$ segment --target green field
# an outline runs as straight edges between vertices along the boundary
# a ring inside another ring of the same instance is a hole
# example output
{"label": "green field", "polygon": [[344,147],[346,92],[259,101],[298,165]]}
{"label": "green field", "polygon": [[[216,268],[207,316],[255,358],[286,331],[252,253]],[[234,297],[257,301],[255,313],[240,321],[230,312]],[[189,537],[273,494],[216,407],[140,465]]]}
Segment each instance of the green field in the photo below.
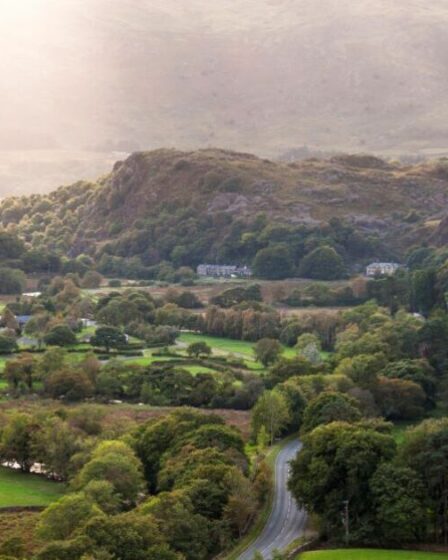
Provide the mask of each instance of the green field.
{"label": "green field", "polygon": [[[182,333],[178,339],[179,342],[184,345],[188,345],[195,342],[202,341],[208,344],[216,353],[225,354],[232,354],[236,356],[255,361],[253,349],[256,343],[251,342],[218,337],[203,335],[192,333]],[[293,348],[285,347],[282,356],[290,358],[296,356],[297,352]]]}
{"label": "green field", "polygon": [[0,508],[5,507],[45,506],[61,497],[65,490],[64,485],[50,481],[37,475],[31,474],[25,474],[15,470],[2,467],[0,467]]}
{"label": "green field", "polygon": [[190,365],[182,366],[181,364],[180,368],[181,367],[193,375],[196,375],[202,373],[216,373],[216,371],[211,368],[205,366],[197,365]]}
{"label": "green field", "polygon": [[178,339],[179,342],[185,345],[191,344],[195,342],[202,341],[208,344],[212,349],[218,353],[222,353],[239,355],[250,358],[253,358],[253,348],[254,344],[250,342],[217,337],[210,336],[191,333],[182,333]]}
{"label": "green field", "polygon": [[432,553],[416,551],[368,549],[348,549],[346,550],[331,550],[307,552],[299,555],[296,560],[439,560],[448,560],[448,553]]}
{"label": "green field", "polygon": [[174,359],[169,356],[158,356],[146,353],[146,350],[143,357],[130,358],[127,363],[145,366],[149,365],[155,362],[160,362],[171,361]]}

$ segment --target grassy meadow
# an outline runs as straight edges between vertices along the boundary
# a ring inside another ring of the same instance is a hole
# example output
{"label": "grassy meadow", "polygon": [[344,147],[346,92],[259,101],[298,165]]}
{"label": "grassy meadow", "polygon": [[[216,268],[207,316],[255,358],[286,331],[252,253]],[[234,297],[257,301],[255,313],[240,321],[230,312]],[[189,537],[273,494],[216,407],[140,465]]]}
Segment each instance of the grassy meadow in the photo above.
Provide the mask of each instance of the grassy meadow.
{"label": "grassy meadow", "polygon": [[328,550],[303,553],[298,556],[296,560],[448,560],[448,553],[436,553],[416,551],[396,550],[366,549],[342,549],[340,550]]}
{"label": "grassy meadow", "polygon": [[50,481],[38,475],[32,474],[26,474],[16,470],[4,467],[0,467],[0,508],[11,507],[40,506],[45,506],[61,497],[65,490],[64,485]]}
{"label": "grassy meadow", "polygon": [[[193,333],[182,333],[178,339],[179,343],[185,346],[200,341],[207,343],[212,349],[215,354],[232,354],[238,357],[255,361],[254,350],[255,343],[248,341],[235,340],[231,339],[211,336]],[[284,346],[282,356],[285,357],[290,358],[294,357],[297,353],[294,348]]]}

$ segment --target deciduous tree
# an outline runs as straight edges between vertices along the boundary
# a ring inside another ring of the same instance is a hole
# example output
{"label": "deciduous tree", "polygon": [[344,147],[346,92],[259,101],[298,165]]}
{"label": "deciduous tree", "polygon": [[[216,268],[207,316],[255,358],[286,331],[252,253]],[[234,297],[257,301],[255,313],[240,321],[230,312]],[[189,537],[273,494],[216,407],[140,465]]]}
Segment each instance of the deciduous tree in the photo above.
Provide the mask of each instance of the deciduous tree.
{"label": "deciduous tree", "polygon": [[251,422],[253,435],[255,439],[263,425],[269,435],[269,439],[271,446],[274,440],[289,423],[291,415],[287,402],[284,396],[277,392],[273,391],[267,391],[260,396],[252,411]]}

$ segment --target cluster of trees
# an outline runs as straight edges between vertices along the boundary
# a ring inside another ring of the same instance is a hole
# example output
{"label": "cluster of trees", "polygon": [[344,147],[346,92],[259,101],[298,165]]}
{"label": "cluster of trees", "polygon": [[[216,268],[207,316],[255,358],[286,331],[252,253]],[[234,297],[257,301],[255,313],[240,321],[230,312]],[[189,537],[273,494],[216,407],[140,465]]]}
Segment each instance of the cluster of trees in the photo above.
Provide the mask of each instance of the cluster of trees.
{"label": "cluster of trees", "polygon": [[[101,402],[113,400],[125,400],[133,402],[141,402],[157,406],[187,406],[218,408],[250,409],[264,388],[263,382],[258,375],[232,368],[223,360],[208,365],[220,369],[219,376],[215,373],[190,373],[185,367],[192,364],[204,364],[203,358],[209,353],[209,347],[199,344],[197,349],[194,344],[190,349],[192,359],[176,359],[175,355],[171,356],[173,361],[164,362],[162,356],[160,361],[147,366],[126,363],[123,359],[112,359],[103,365],[93,353],[86,353],[81,360],[73,361],[71,354],[61,348],[51,348],[40,354],[21,353],[17,358],[8,360],[4,373],[4,378],[8,383],[10,396],[34,394],[70,402],[80,401],[91,398]],[[111,340],[101,340],[100,344],[108,344]]]}
{"label": "cluster of trees", "polygon": [[276,338],[280,335],[281,319],[279,314],[271,309],[267,308],[255,308],[252,306],[245,308],[234,307],[228,310],[225,310],[212,305],[207,308],[205,315],[198,327],[203,332],[210,335],[230,338],[242,340],[256,341],[265,338]]}
{"label": "cluster of trees", "polygon": [[[98,399],[126,399],[136,402],[142,402],[156,406],[189,406],[215,408],[250,409],[263,390],[264,386],[262,380],[255,374],[241,372],[237,374],[230,368],[221,365],[219,375],[212,373],[201,373],[193,374],[183,368],[186,364],[185,359],[180,363],[154,363],[150,366],[126,365],[121,361],[115,360],[103,366],[96,380],[95,394]],[[216,366],[212,362],[208,365]]]}
{"label": "cluster of trees", "polygon": [[435,405],[436,391],[443,387],[447,352],[441,341],[448,325],[447,317],[443,315],[424,320],[401,310],[394,317],[385,309],[370,302],[343,313],[331,355],[324,361],[321,354],[322,339],[318,336],[307,333],[300,335],[296,346],[299,357],[291,360],[280,358],[271,368],[265,383],[272,387],[285,382],[298,386],[307,398],[315,398],[321,392],[329,389],[350,394],[356,398],[364,412],[372,416],[381,415],[390,420],[408,420],[421,417]]}
{"label": "cluster of trees", "polygon": [[[153,344],[157,342],[155,332],[161,333],[161,339],[166,338],[163,330],[147,329],[148,326],[161,327],[184,328],[194,330],[200,330],[202,316],[190,310],[197,306],[193,303],[198,300],[193,293],[187,291],[180,293],[168,291],[167,299],[155,299],[146,291],[134,289],[130,289],[122,292],[112,292],[99,299],[93,311],[94,316],[98,323],[111,326],[122,327],[131,333],[141,330],[142,334],[146,331],[144,339],[148,338]],[[182,307],[179,303],[185,303],[189,307]],[[178,304],[171,300],[176,299]]]}
{"label": "cluster of trees", "polygon": [[[38,346],[45,344],[52,346],[69,346],[77,343],[77,334],[81,331],[84,319],[96,320],[101,325],[100,336],[93,337],[92,344],[104,348],[123,348],[127,346],[125,334],[137,337],[147,346],[171,345],[175,340],[179,327],[196,329],[200,323],[200,316],[177,304],[168,302],[172,297],[178,299],[180,303],[193,306],[196,298],[191,292],[169,292],[166,299],[155,300],[148,292],[136,289],[119,292],[112,292],[96,301],[82,291],[82,281],[77,274],[70,274],[63,277],[54,277],[41,296],[8,304],[2,316],[2,326],[7,328],[0,336],[1,340],[6,337],[10,339],[10,352],[16,348],[14,339],[20,334],[35,338]],[[25,324],[23,333],[13,315],[28,315],[32,318]],[[111,338],[111,344],[103,344],[108,334]]]}
{"label": "cluster of trees", "polygon": [[240,286],[227,289],[217,295],[210,298],[210,304],[225,308],[230,308],[246,302],[261,302],[263,301],[260,284],[253,284],[246,286]]}
{"label": "cluster of trees", "polygon": [[446,419],[438,420],[428,420],[407,432],[405,441],[398,447],[391,433],[391,425],[361,421],[354,415],[351,421],[336,421],[316,427],[303,438],[304,448],[292,464],[292,474],[289,485],[299,503],[321,518],[323,535],[341,541],[348,540],[350,544],[370,544],[386,546],[397,546],[430,540],[447,543],[448,537],[448,508],[446,502],[446,483],[448,423]]}
{"label": "cluster of trees", "polygon": [[445,312],[436,312],[427,319],[402,311],[392,315],[388,309],[369,301],[342,314],[331,357],[320,361],[321,341],[317,335],[308,332],[299,336],[296,345],[298,356],[290,360],[277,356],[265,380],[266,389],[252,409],[252,438],[257,441],[273,441],[276,437],[300,431],[304,447],[293,463],[290,487],[299,503],[321,519],[321,535],[332,540],[352,544],[394,546],[429,541],[448,542],[448,509],[445,499],[448,420],[426,420],[408,432],[399,446],[393,435],[393,424],[387,421],[420,421],[446,394],[447,348],[443,341],[448,335],[448,318]]}
{"label": "cluster of trees", "polygon": [[8,360],[4,372],[4,376],[8,383],[11,395],[16,396],[20,394],[37,393],[54,398],[60,398],[70,401],[78,401],[94,396],[97,378],[101,369],[101,364],[93,354],[85,354],[82,360],[75,362],[69,359],[69,355],[63,349],[54,347],[41,354],[21,353],[17,358]]}
{"label": "cluster of trees", "polygon": [[251,242],[257,249],[253,263],[255,272],[260,277],[271,279],[280,279],[297,275],[309,278],[324,280],[332,280],[342,278],[347,274],[347,267],[357,261],[365,259],[377,252],[380,247],[378,239],[371,236],[362,235],[352,226],[336,218],[332,218],[328,224],[316,227],[290,226],[283,224],[267,224],[256,238],[247,234],[243,235],[245,244]]}
{"label": "cluster of trees", "polygon": [[367,286],[375,280],[369,281],[361,277],[357,277],[347,285],[336,287],[330,287],[322,283],[311,283],[302,288],[295,288],[285,297],[281,299],[281,303],[287,304],[292,307],[305,307],[314,306],[318,307],[341,306],[354,306],[373,298],[368,296]]}
{"label": "cluster of trees", "polygon": [[77,274],[83,287],[88,288],[95,288],[99,286],[103,278],[94,268],[94,262],[91,257],[81,254],[75,258],[70,258],[61,254],[57,254],[52,248],[46,247],[32,248],[14,231],[0,230],[0,294],[19,294],[23,292],[26,286],[26,274],[43,274],[51,276],[58,274]]}
{"label": "cluster of trees", "polygon": [[[137,211],[134,220],[129,220],[130,212],[120,213],[119,208],[127,201],[119,187],[81,182],[45,196],[15,197],[2,201],[0,208],[0,220],[4,228],[0,235],[0,262],[4,267],[22,270],[27,273],[43,273],[50,274],[75,272],[83,276],[89,270],[95,270],[107,276],[152,279],[188,284],[195,280],[194,268],[201,262],[227,262],[252,265],[258,277],[276,279],[298,275],[310,278],[329,280],[344,278],[353,265],[364,264],[376,254],[387,260],[398,258],[381,241],[377,234],[368,233],[338,218],[333,218],[322,224],[297,225],[281,222],[263,213],[242,218],[233,212],[205,212],[214,193],[240,191],[245,181],[240,177],[230,176],[223,178],[221,172],[210,171],[199,179],[198,189],[190,191],[187,202],[182,196],[172,196]],[[408,264],[413,271],[442,267],[447,258],[445,252],[429,247],[419,247],[409,253]],[[73,258],[73,251],[80,254]]]}
{"label": "cluster of trees", "polygon": [[186,408],[136,427],[117,423],[115,432],[102,424],[96,413],[85,406],[79,410],[43,416],[12,412],[1,424],[0,454],[5,461],[18,461],[25,472],[37,461],[46,473],[68,483],[69,493],[49,506],[40,516],[37,532],[43,546],[36,556],[36,560],[79,560],[89,558],[118,558],[125,560],[204,560],[214,556],[246,533],[266,497],[270,481],[270,471],[263,462],[250,472],[242,438],[237,430],[226,425],[219,416],[200,414]]}
{"label": "cluster of trees", "polygon": [[46,476],[52,479],[65,482],[74,477],[79,469],[79,465],[84,463],[95,445],[104,439],[120,438],[135,427],[134,422],[125,417],[107,416],[105,407],[89,404],[60,408],[45,406],[36,403],[34,407],[29,407],[27,411],[11,409],[0,415],[0,456],[3,463],[17,464],[23,472],[28,473],[34,466],[39,465],[39,470],[43,470]]}

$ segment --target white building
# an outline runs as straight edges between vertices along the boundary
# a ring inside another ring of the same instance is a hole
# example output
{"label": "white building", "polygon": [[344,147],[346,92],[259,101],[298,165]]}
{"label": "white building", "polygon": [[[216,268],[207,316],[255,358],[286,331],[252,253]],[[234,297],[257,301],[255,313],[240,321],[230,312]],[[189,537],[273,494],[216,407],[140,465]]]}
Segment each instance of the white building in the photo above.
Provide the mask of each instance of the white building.
{"label": "white building", "polygon": [[250,268],[245,266],[243,267],[239,267],[235,265],[222,265],[200,264],[197,268],[197,274],[202,277],[225,277],[229,278],[234,277],[248,277],[252,276],[252,272]]}
{"label": "white building", "polygon": [[401,266],[399,263],[389,262],[375,262],[370,264],[366,268],[366,276],[370,277],[374,277],[378,275],[387,276],[393,275]]}

